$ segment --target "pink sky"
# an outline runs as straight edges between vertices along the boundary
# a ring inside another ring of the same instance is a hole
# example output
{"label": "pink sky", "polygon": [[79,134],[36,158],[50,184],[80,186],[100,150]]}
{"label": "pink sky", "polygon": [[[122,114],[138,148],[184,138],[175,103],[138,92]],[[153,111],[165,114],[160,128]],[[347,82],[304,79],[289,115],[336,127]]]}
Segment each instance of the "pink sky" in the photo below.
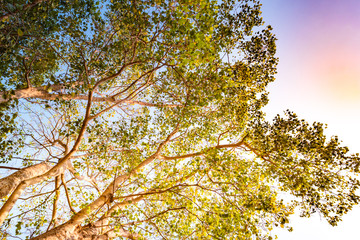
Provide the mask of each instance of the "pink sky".
{"label": "pink sky", "polygon": [[360,0],[263,0],[263,12],[266,23],[273,26],[278,39],[277,45],[280,61],[278,69],[277,81],[270,86],[270,103],[268,109],[270,117],[271,116],[288,108],[297,112],[312,121],[321,121],[329,124],[329,131],[340,136],[344,143],[356,151],[360,152],[360,148],[357,139],[360,133],[358,125],[360,121],[360,29]]}
{"label": "pink sky", "polygon": [[[349,147],[352,152],[360,152],[360,11],[360,0],[263,0],[263,13],[266,24],[272,25],[278,38],[277,47],[280,60],[277,79],[269,88],[270,94],[270,102],[266,109],[270,118],[286,109],[292,110],[310,122],[317,121],[328,123],[328,135],[338,135],[345,145]],[[316,239],[360,239],[357,226],[360,218],[360,207],[356,207],[351,213],[344,217],[344,221],[336,228],[331,227],[317,216],[310,219],[293,218],[292,224],[295,230],[291,233],[280,231],[279,240]]]}
{"label": "pink sky", "polygon": [[358,29],[360,24],[360,1],[329,0],[325,1],[302,1],[287,1],[286,10],[288,13],[286,19],[293,19],[285,25],[287,25],[287,38],[283,41],[289,41],[288,47],[296,47],[295,53],[297,64],[302,65],[304,72],[309,75],[305,80],[307,84],[315,84],[315,87],[323,89],[325,94],[331,99],[335,101],[344,101],[359,100],[360,96],[360,32]]}

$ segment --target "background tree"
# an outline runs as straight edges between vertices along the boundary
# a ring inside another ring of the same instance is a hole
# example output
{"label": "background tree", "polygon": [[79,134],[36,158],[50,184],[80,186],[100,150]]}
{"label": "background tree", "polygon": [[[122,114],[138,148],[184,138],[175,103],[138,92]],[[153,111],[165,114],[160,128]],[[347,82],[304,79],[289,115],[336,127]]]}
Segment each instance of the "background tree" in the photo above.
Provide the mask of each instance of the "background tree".
{"label": "background tree", "polygon": [[290,228],[287,218],[298,206],[305,217],[317,211],[333,225],[360,200],[355,191],[359,185],[356,175],[359,170],[359,155],[348,155],[348,148],[340,146],[336,137],[327,140],[321,123],[309,124],[288,111],[270,123],[265,121],[261,109],[267,102],[266,85],[273,81],[276,70],[275,39],[270,27],[263,27],[259,1],[85,1],[24,1],[3,3],[1,11],[1,143],[1,168],[6,169],[0,183],[2,237],[16,236],[38,239],[106,239],[111,238],[148,239],[271,239],[270,230],[275,226]]}

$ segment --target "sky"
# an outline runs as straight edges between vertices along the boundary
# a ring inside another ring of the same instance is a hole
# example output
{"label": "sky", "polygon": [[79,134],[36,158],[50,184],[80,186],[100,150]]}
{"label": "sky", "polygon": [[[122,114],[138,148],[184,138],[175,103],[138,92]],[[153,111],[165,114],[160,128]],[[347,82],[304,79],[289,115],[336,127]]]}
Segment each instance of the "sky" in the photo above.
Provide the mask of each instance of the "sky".
{"label": "sky", "polygon": [[[279,61],[277,80],[269,86],[270,96],[270,102],[266,108],[267,116],[270,120],[277,114],[289,109],[297,113],[299,117],[305,119],[309,122],[318,121],[328,124],[327,132],[329,136],[336,135],[343,141],[343,145],[348,146],[353,153],[360,152],[360,49],[360,0],[263,0],[263,16],[266,23],[272,26],[277,37],[277,54]],[[293,232],[289,233],[285,230],[276,231],[279,240],[348,239],[346,240],[359,239],[358,226],[360,218],[360,206],[356,206],[354,210],[344,217],[337,227],[332,227],[317,215],[309,219],[305,218],[293,217],[291,223],[294,228]]]}

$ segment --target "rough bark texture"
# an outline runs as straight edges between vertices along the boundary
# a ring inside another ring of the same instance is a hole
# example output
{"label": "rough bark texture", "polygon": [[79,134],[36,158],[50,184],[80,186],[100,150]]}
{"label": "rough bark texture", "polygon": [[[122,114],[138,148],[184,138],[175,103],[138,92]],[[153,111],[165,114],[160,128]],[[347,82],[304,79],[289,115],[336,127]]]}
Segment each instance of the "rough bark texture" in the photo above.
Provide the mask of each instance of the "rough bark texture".
{"label": "rough bark texture", "polygon": [[[88,95],[75,95],[63,93],[60,91],[65,87],[62,85],[50,85],[52,86],[38,87],[33,87],[22,89],[15,90],[13,95],[8,92],[0,92],[0,103],[6,102],[12,99],[24,99],[33,98],[47,100],[54,100],[58,99],[67,100],[88,100]],[[110,96],[106,97],[93,97],[92,100],[94,102],[108,102],[110,103],[136,104],[144,106],[157,107],[182,107],[181,105],[175,104],[157,104],[149,102],[136,101],[136,100],[117,99],[116,96]],[[49,90],[49,89],[51,89],[51,94]]]}
{"label": "rough bark texture", "polygon": [[125,237],[129,239],[138,239],[139,236],[128,231],[124,229],[120,229],[115,232],[113,229],[108,226],[108,221],[105,219],[98,221],[93,224],[89,224],[82,227],[78,226],[78,227],[74,226],[72,221],[67,222],[41,235],[31,239],[32,240],[100,240],[111,239],[120,236]]}
{"label": "rough bark texture", "polygon": [[45,89],[44,87],[40,87],[36,88],[30,87],[31,88],[21,89],[15,90],[13,94],[7,97],[4,96],[10,93],[2,92],[1,91],[0,98],[0,103],[8,101],[9,99],[13,99],[32,98],[45,98],[48,93]]}
{"label": "rough bark texture", "polygon": [[69,225],[69,223],[65,223],[39,236],[32,239],[33,240],[61,240],[59,239],[66,240],[75,240],[79,239],[79,233],[75,228],[73,225]]}
{"label": "rough bark texture", "polygon": [[51,166],[44,162],[39,164],[38,164],[28,167],[22,169],[4,178],[0,179],[0,198],[3,198],[10,194],[23,180],[29,179],[43,174],[51,168]]}

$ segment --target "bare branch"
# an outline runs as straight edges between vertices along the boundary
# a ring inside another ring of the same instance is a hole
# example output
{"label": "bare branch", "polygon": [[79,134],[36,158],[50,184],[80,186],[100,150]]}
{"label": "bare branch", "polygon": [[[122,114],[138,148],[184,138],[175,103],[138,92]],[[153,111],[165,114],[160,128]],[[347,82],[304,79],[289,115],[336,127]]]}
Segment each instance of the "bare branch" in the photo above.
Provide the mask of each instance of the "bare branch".
{"label": "bare branch", "polygon": [[67,166],[67,162],[74,153],[75,153],[79,146],[84,134],[86,130],[87,125],[90,120],[89,119],[92,101],[93,91],[89,91],[88,102],[84,119],[82,126],[80,130],[77,138],[70,152],[66,154],[63,158],[59,160],[58,164],[51,168],[50,170],[35,177],[21,181],[16,188],[9,198],[5,203],[0,210],[0,224],[1,226],[12,208],[15,204],[17,200],[26,187],[37,183],[43,181],[47,178],[57,176],[63,173]]}

